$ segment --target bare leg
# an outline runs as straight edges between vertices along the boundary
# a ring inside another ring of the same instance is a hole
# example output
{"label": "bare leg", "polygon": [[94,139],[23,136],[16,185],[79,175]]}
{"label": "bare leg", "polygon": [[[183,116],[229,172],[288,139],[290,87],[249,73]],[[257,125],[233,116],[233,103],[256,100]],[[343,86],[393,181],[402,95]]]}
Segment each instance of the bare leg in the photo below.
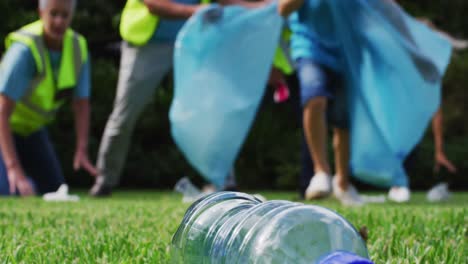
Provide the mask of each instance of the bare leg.
{"label": "bare leg", "polygon": [[347,190],[349,185],[349,176],[348,172],[349,158],[349,131],[344,129],[338,128],[334,128],[333,143],[334,152],[335,160],[335,164],[336,180],[339,187],[343,190]]}
{"label": "bare leg", "polygon": [[325,113],[327,105],[327,97],[318,97],[310,100],[306,105],[304,109],[303,122],[304,131],[309,150],[311,154],[314,163],[315,173],[319,172],[323,172],[330,176],[330,168],[327,156],[327,126],[325,118]]}
{"label": "bare leg", "polygon": [[334,128],[334,134],[333,143],[335,158],[335,165],[336,175],[333,181],[333,191],[335,196],[343,205],[350,206],[355,206],[362,205],[363,203],[359,194],[349,181],[349,173],[348,169],[350,156],[350,138],[349,131],[345,129],[339,128]]}

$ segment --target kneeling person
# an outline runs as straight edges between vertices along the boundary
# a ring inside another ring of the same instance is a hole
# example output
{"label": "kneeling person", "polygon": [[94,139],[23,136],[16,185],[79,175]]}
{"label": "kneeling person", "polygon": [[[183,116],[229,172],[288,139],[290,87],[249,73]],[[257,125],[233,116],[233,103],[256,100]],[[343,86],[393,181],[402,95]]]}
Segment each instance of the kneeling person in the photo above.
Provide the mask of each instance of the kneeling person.
{"label": "kneeling person", "polygon": [[88,100],[90,92],[89,62],[86,41],[82,36],[69,28],[76,4],[76,0],[39,0],[39,20],[25,26],[7,36],[6,42],[7,50],[0,67],[0,195],[16,194],[25,195],[55,191],[63,183],[64,179],[57,156],[49,140],[46,125],[54,120],[55,114],[68,97],[73,97],[73,106],[75,118],[77,143],[74,158],[74,169],[84,168],[93,175],[98,173],[90,162],[87,153],[89,118],[90,109]]}

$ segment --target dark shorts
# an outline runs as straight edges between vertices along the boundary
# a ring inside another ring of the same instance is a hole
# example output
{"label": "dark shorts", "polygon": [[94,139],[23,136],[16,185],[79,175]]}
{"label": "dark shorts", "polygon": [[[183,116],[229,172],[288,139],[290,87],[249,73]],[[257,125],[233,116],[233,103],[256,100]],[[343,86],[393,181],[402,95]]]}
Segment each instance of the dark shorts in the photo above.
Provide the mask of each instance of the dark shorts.
{"label": "dark shorts", "polygon": [[327,117],[329,121],[333,126],[341,128],[349,128],[349,114],[346,93],[342,76],[324,66],[317,63],[310,59],[302,58],[296,61],[296,65],[300,86],[301,103],[303,107],[312,99],[318,97],[328,97]]}

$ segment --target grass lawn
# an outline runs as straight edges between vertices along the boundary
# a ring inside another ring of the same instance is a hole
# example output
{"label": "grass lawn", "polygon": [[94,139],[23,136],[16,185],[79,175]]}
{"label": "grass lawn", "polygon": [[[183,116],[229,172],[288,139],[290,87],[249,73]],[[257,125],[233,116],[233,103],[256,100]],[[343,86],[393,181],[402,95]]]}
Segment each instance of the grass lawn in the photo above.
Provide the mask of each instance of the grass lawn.
{"label": "grass lawn", "polygon": [[[181,202],[181,196],[170,192],[117,192],[112,198],[96,200],[82,195],[82,200],[77,203],[47,203],[38,198],[17,199],[9,198],[0,198],[0,263],[169,263],[169,247],[172,235],[176,230],[188,205]],[[365,225],[369,230],[368,248],[372,259],[377,263],[468,263],[468,193],[456,193],[449,202],[433,204],[426,202],[423,193],[413,195],[411,203],[401,205],[392,203],[368,205],[360,208],[342,208],[333,198],[315,203],[337,210],[358,228]],[[283,199],[294,200],[297,196],[291,192],[259,192],[269,199]]]}

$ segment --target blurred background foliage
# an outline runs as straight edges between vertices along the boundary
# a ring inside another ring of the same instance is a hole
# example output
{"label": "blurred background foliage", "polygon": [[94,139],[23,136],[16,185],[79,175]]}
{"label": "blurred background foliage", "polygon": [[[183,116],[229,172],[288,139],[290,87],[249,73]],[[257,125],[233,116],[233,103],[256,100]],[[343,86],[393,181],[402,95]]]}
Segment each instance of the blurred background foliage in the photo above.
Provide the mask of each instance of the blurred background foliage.
{"label": "blurred background foliage", "polygon": [[[259,113],[247,140],[236,163],[236,173],[241,189],[297,189],[297,180],[300,170],[300,149],[301,141],[300,118],[297,84],[295,77],[291,75],[292,98],[286,104],[273,104],[271,89],[267,90]],[[171,188],[180,177],[188,175],[198,184],[202,183],[201,177],[189,166],[174,144],[170,136],[168,112],[172,96],[172,78],[167,78],[155,93],[153,101],[142,115],[134,132],[133,143],[128,156],[121,186],[132,188]],[[92,72],[93,87],[92,98],[93,110],[89,152],[95,159],[104,126],[112,107],[118,72],[120,39],[118,29],[121,9],[125,5],[125,0],[79,0],[73,27],[87,37],[93,61]],[[420,144],[414,165],[410,172],[412,188],[426,189],[437,180],[449,181],[455,189],[468,188],[468,182],[465,177],[468,173],[468,116],[464,115],[464,102],[468,102],[468,96],[465,90],[468,86],[468,51],[455,53],[444,81],[443,92],[443,109],[445,120],[445,129],[446,151],[450,159],[457,165],[459,170],[455,176],[442,172],[436,176],[433,172],[433,151],[432,132],[429,128],[424,139]],[[468,0],[407,0],[399,1],[413,16],[430,18],[435,25],[457,37],[468,38]],[[56,123],[50,127],[52,137],[62,162],[67,179],[71,185],[79,187],[89,187],[94,180],[83,172],[73,172],[72,167],[72,157],[74,149],[74,139],[72,115],[68,108],[61,112]],[[1,0],[0,5],[0,38],[4,39],[8,33],[36,19],[37,0]],[[0,52],[5,52],[2,41]]]}

